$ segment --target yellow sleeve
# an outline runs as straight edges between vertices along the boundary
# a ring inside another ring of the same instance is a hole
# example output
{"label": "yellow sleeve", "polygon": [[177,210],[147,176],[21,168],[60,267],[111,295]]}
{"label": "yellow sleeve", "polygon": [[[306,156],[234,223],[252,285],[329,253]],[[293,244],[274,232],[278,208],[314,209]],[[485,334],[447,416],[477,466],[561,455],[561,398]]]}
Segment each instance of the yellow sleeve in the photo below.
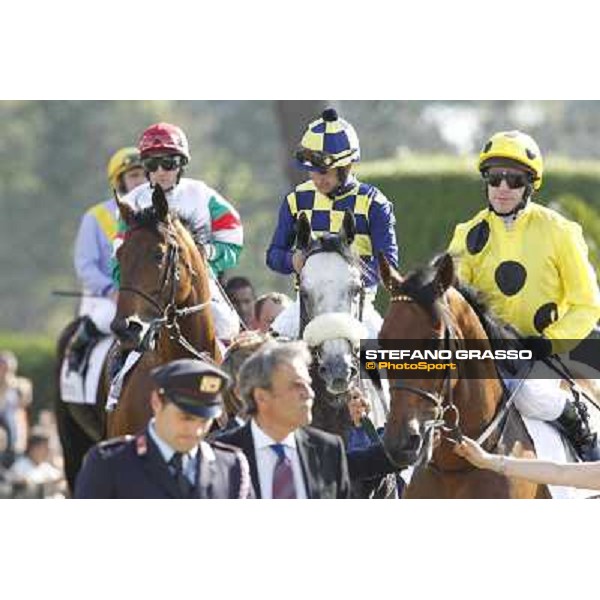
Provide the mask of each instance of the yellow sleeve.
{"label": "yellow sleeve", "polygon": [[[596,275],[588,259],[588,249],[582,234],[581,228],[577,223],[570,222],[560,229],[555,238],[557,250],[559,275],[562,281],[567,309],[563,316],[544,330],[544,335],[552,340],[580,340],[585,338],[592,330],[600,318],[600,295]],[[556,348],[557,344],[553,343],[554,349],[564,351],[562,347]]]}
{"label": "yellow sleeve", "polygon": [[463,224],[459,224],[455,228],[453,237],[448,248],[448,253],[452,255],[454,262],[456,274],[461,281],[466,284],[471,285],[473,280],[473,271],[469,254],[466,247],[466,228]]}

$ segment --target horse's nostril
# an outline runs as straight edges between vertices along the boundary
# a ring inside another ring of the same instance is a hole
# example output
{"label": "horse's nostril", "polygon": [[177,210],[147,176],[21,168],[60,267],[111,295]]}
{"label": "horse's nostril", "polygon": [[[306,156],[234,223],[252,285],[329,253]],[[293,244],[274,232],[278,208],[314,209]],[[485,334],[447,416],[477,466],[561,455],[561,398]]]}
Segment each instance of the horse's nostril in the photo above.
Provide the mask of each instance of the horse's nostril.
{"label": "horse's nostril", "polygon": [[347,387],[347,383],[345,379],[341,378],[335,378],[332,382],[331,387],[334,389],[344,389]]}
{"label": "horse's nostril", "polygon": [[409,451],[417,451],[419,448],[421,442],[421,438],[419,434],[412,434],[408,436],[406,445],[406,449]]}
{"label": "horse's nostril", "polygon": [[318,371],[319,375],[323,378],[325,377],[327,373],[327,369],[324,365],[320,365],[318,369]]}
{"label": "horse's nostril", "polygon": [[127,331],[127,323],[126,319],[122,318],[116,318],[111,322],[110,328],[117,337],[121,335]]}

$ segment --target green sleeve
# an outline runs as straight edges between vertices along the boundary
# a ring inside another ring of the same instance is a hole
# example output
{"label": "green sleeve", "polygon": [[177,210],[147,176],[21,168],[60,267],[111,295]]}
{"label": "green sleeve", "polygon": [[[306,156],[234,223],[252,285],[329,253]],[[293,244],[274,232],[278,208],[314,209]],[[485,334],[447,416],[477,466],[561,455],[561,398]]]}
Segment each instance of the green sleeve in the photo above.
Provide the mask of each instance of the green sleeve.
{"label": "green sleeve", "polygon": [[216,275],[219,274],[224,270],[234,268],[237,264],[243,247],[236,244],[216,241],[213,241],[212,244],[215,248],[216,252],[215,256],[209,263]]}

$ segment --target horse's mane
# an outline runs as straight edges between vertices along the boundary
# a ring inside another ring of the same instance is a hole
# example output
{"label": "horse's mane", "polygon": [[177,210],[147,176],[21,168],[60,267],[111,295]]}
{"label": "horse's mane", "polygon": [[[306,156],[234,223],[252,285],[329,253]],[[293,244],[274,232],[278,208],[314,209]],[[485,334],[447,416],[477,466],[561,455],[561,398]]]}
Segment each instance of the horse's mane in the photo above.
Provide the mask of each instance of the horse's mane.
{"label": "horse's mane", "polygon": [[[161,227],[165,225],[164,221],[160,218],[154,206],[150,206],[132,213],[128,222],[128,229],[138,228],[142,228],[159,231]],[[173,222],[178,220],[183,226],[189,234],[196,245],[202,245],[202,241],[198,233],[193,229],[191,220],[176,210],[170,209],[169,214]]]}
{"label": "horse's mane", "polygon": [[[168,212],[176,232],[179,224],[181,227],[180,235],[184,237],[188,235],[191,242],[192,258],[194,268],[198,273],[205,269],[201,266],[203,262],[200,249],[203,245],[200,232],[194,230],[191,220],[176,210],[172,209]],[[139,210],[132,214],[128,222],[128,229],[142,228],[157,232],[165,231],[167,226],[164,221],[159,215],[153,205],[149,207]]]}
{"label": "horse's mane", "polygon": [[159,226],[162,222],[159,218],[156,209],[152,206],[132,212],[127,223],[129,229],[140,228],[158,230]]}
{"label": "horse's mane", "polygon": [[[486,302],[483,294],[460,280],[456,280],[453,286],[462,296],[475,313],[481,324],[493,350],[521,349],[519,333],[510,325],[504,322],[492,312]],[[439,318],[442,312],[442,308],[437,297],[435,279],[436,269],[432,264],[409,273],[398,289],[399,293],[404,294],[412,298],[424,308]],[[503,361],[498,361],[504,369],[511,373],[515,374],[519,366],[513,361],[508,359]]]}

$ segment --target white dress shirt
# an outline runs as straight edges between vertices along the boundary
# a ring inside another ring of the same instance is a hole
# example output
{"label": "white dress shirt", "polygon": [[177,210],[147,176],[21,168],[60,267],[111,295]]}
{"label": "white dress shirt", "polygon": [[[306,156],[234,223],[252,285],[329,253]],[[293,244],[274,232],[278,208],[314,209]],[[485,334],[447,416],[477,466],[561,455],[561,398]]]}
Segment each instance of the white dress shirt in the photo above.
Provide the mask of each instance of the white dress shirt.
{"label": "white dress shirt", "polygon": [[[265,433],[257,424],[253,418],[250,426],[255,450],[257,470],[262,499],[272,499],[272,494],[273,474],[277,459],[277,454],[270,446],[278,443]],[[307,495],[306,486],[297,449],[295,434],[292,432],[283,440],[279,443],[283,446],[286,457],[290,460],[292,468],[297,499],[306,499]]]}

